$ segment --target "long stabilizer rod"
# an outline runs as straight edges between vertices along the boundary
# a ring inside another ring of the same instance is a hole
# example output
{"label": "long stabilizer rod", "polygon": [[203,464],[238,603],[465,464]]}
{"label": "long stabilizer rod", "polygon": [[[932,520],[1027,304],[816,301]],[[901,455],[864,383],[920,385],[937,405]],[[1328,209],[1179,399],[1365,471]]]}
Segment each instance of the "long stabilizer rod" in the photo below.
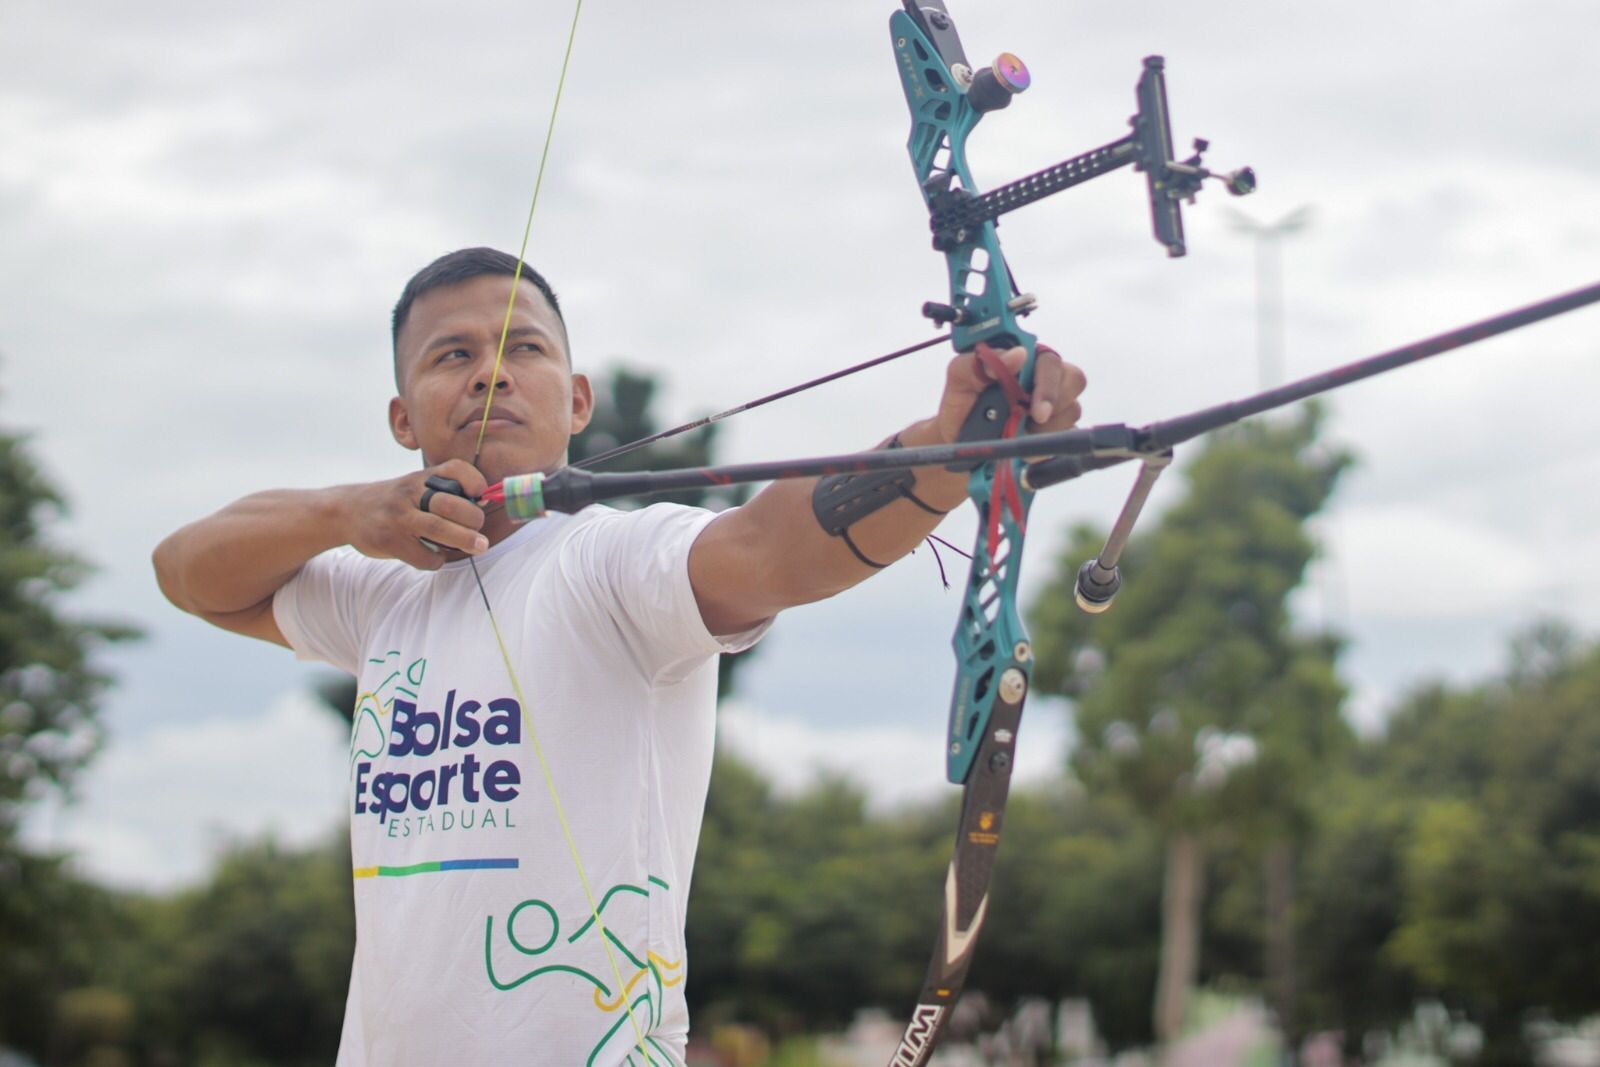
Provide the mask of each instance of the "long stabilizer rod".
{"label": "long stabilizer rod", "polygon": [[[1147,425],[1136,432],[1140,437],[1139,454],[1156,454],[1229,424],[1435,356],[1600,302],[1600,282],[1510,311],[1234,401]],[[1033,489],[1041,489],[1091,471],[1124,462],[1132,456],[1093,455],[1089,456],[1068,455],[1031,464],[1026,471],[1026,484]]]}
{"label": "long stabilizer rod", "polygon": [[[532,519],[548,511],[573,512],[591,504],[617,498],[713,486],[881,470],[939,466],[957,467],[1005,459],[1045,457],[1027,465],[1023,482],[1034,491],[1129,460],[1161,455],[1183,442],[1229,424],[1437,355],[1599,302],[1600,282],[1244,398],[1138,428],[1114,424],[986,442],[971,442],[679,470],[596,474],[570,467],[548,474],[515,475],[490,488],[483,502],[504,504],[509,515],[518,520]],[[1117,526],[1131,528],[1138,508],[1125,508]],[[1129,529],[1114,530],[1112,537],[1125,540]]]}
{"label": "long stabilizer rod", "polygon": [[[1121,585],[1119,563],[1121,554],[1158,475],[1170,461],[1171,449],[1177,444],[1257,414],[1283,406],[1600,301],[1599,283],[1523,307],[1266,391],[1244,399],[1155,423],[1137,431],[1145,464],[1100,553],[1079,567],[1074,597],[1082,610],[1095,615],[1108,610]],[[1126,461],[1115,456],[1065,456],[1033,463],[1025,471],[1024,483],[1035,489],[1059,483],[1087,472]]]}

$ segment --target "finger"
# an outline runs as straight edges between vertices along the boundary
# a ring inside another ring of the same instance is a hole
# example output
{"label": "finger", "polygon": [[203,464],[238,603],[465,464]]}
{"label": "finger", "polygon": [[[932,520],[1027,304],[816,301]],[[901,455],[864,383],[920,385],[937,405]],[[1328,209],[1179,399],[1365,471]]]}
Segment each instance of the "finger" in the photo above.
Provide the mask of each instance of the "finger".
{"label": "finger", "polygon": [[966,392],[975,393],[981,392],[990,382],[990,378],[982,366],[975,353],[969,350],[961,353],[951,359],[947,366],[947,389],[954,387]]}
{"label": "finger", "polygon": [[[1033,411],[1033,418],[1039,423],[1050,422],[1060,425],[1063,405],[1075,404],[1087,387],[1086,377],[1080,367],[1064,361],[1054,349],[1041,344],[1037,350],[1034,397],[1048,402],[1054,414]],[[1081,414],[1080,408],[1073,418],[1073,424]]]}
{"label": "finger", "polygon": [[[452,521],[438,514],[417,512],[410,528],[413,537],[425,539],[444,549],[451,549],[467,554],[481,553],[489,547],[487,539],[475,529]],[[435,502],[440,499],[436,495]]]}
{"label": "finger", "polygon": [[1063,365],[1059,355],[1052,350],[1041,347],[1038,351],[1034,366],[1034,382],[1029,412],[1032,422],[1040,426],[1049,423],[1056,409],[1056,400],[1060,395],[1064,377]]}
{"label": "finger", "polygon": [[1062,391],[1057,400],[1076,399],[1086,390],[1087,382],[1085,372],[1077,365],[1064,361],[1054,349],[1041,345],[1038,349],[1041,355],[1047,352],[1054,359],[1060,361],[1064,372],[1063,376]]}
{"label": "finger", "polygon": [[1082,415],[1082,408],[1080,402],[1072,401],[1058,406],[1055,416],[1050,425],[1050,430],[1064,430],[1076,427],[1081,419]]}
{"label": "finger", "polygon": [[431,571],[440,569],[449,559],[444,550],[429,549],[419,538],[407,536],[399,539],[387,557],[397,559],[416,569]]}
{"label": "finger", "polygon": [[487,482],[482,473],[470,463],[462,459],[451,459],[425,472],[452,479],[460,483],[467,497],[475,499],[483,494],[487,487]]}
{"label": "finger", "polygon": [[[993,357],[997,358],[1002,365],[1015,376],[1020,376],[1027,360],[1027,350],[1021,346],[1002,349],[986,346]],[[972,355],[977,374],[987,383],[996,380],[987,365],[977,357],[975,349]]]}
{"label": "finger", "polygon": [[428,499],[428,505],[424,513],[445,519],[456,524],[475,530],[481,530],[485,522],[485,512],[481,506],[468,498],[442,492],[435,492]]}
{"label": "finger", "polygon": [[[1050,423],[1036,428],[1035,433],[1054,433],[1076,428],[1082,415],[1081,405],[1074,401],[1059,405]],[[1049,456],[1028,456],[1026,462],[1031,463],[1050,458]]]}

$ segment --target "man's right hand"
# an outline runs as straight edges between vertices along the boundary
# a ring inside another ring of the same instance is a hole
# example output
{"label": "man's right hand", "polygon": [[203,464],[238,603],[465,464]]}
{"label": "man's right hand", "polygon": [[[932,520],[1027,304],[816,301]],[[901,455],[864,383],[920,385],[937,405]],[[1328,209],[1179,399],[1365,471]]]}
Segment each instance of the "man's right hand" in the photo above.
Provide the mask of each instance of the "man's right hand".
{"label": "man's right hand", "polygon": [[[429,469],[390,480],[356,486],[349,501],[348,543],[366,556],[381,559],[398,559],[421,570],[436,570],[446,562],[485,551],[490,544],[481,531],[487,519],[482,508],[473,501],[487,489],[486,480],[478,470],[464,460],[452,459]],[[466,496],[437,491],[428,494],[428,510],[420,508],[430,475],[458,482]],[[424,539],[445,551],[435,551],[424,545]]]}
{"label": "man's right hand", "polygon": [[[436,570],[448,561],[487,550],[484,511],[472,500],[486,490],[485,478],[470,464],[460,459],[387,481],[311,490],[273,490],[246,497],[173,533],[156,548],[153,560],[160,588],[177,607],[227,630],[286,645],[272,611],[274,595],[307,561],[326,550],[347,544],[373,558],[398,559],[420,570]],[[437,491],[431,495],[427,513],[419,506],[430,474],[459,482],[468,497]],[[446,551],[429,551],[420,538],[434,542]]]}

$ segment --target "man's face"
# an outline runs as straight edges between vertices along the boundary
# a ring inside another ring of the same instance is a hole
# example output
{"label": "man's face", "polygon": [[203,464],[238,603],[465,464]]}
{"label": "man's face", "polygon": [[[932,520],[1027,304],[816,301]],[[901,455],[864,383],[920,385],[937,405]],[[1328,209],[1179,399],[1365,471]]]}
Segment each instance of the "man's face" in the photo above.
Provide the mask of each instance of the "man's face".
{"label": "man's face", "polygon": [[[513,281],[509,276],[488,275],[428,291],[415,301],[397,339],[397,368],[401,394],[390,402],[391,430],[400,445],[421,452],[427,466],[453,458],[473,460]],[[555,469],[565,461],[570,436],[586,426],[592,412],[592,393],[585,375],[572,375],[561,323],[545,298],[530,282],[519,281],[478,467],[491,483],[508,475]]]}

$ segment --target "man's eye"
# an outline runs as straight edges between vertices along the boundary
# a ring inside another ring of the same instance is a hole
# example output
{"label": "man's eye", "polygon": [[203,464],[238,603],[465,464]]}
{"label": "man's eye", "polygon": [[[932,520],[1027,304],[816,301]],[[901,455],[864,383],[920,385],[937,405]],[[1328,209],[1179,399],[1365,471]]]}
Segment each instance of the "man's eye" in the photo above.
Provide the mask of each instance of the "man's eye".
{"label": "man's eye", "polygon": [[443,363],[457,358],[466,359],[470,359],[470,355],[466,350],[457,348],[440,353],[436,362]]}

